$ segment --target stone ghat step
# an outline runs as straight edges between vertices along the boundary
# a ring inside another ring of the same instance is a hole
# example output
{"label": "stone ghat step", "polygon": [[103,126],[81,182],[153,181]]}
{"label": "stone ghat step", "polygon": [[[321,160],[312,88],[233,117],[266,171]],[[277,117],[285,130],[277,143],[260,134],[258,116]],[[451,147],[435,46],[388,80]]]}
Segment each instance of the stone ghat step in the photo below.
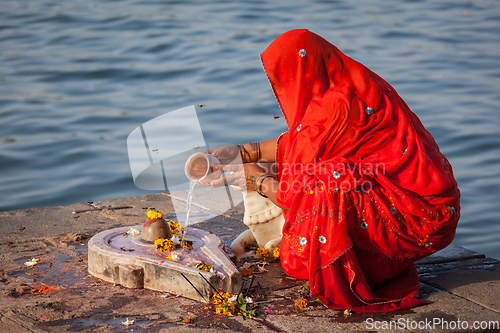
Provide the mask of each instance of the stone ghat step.
{"label": "stone ghat step", "polygon": [[[232,294],[240,291],[242,283],[241,273],[227,256],[224,250],[224,242],[214,234],[203,230],[192,228],[187,229],[186,239],[193,242],[193,250],[178,249],[171,252],[179,255],[181,261],[175,262],[166,259],[164,254],[158,253],[153,244],[142,241],[139,236],[134,236],[127,234],[131,227],[122,227],[101,232],[90,239],[88,245],[88,270],[90,274],[101,279],[130,288],[144,288],[171,293],[204,302],[210,302],[215,288]],[[213,272],[209,272],[198,269],[194,266],[202,261],[213,266]],[[141,232],[142,225],[133,227]]]}
{"label": "stone ghat step", "polygon": [[415,262],[416,265],[434,264],[451,262],[479,258],[485,258],[485,255],[473,251],[460,246],[454,245],[449,245],[449,246],[431,255],[420,260]]}

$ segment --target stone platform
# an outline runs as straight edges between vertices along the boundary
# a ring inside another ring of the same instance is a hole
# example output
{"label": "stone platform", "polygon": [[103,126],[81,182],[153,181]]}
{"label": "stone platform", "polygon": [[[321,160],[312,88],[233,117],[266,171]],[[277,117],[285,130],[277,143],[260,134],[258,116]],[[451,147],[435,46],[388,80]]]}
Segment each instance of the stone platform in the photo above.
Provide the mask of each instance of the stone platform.
{"label": "stone platform", "polygon": [[[182,195],[157,194],[146,196],[122,198],[108,201],[0,212],[0,332],[232,332],[446,332],[466,331],[477,332],[500,332],[494,326],[500,319],[500,261],[453,245],[417,263],[421,284],[420,297],[429,300],[430,304],[404,311],[374,314],[348,313],[328,309],[307,297],[307,281],[290,279],[285,275],[278,262],[273,262],[266,266],[268,272],[256,275],[252,284],[248,276],[243,276],[242,287],[258,303],[257,318],[245,320],[241,315],[232,317],[217,315],[205,304],[173,294],[146,289],[132,289],[94,277],[88,273],[88,247],[90,238],[102,231],[114,228],[128,228],[143,223],[147,209],[155,208],[169,215],[174,212],[173,204],[182,204]],[[195,214],[214,217],[210,220],[192,226],[220,236],[226,245],[246,228],[241,221],[243,210],[240,204],[221,215],[217,208],[195,207]],[[451,329],[441,326],[422,326],[427,322],[467,323],[468,329]],[[302,296],[308,298],[308,309],[295,309],[294,300]],[[383,324],[399,323],[407,326],[384,330]],[[36,266],[28,267],[23,264],[32,257],[39,260]],[[127,318],[135,320],[132,326],[123,325]],[[474,324],[481,326],[486,329],[473,329]]]}

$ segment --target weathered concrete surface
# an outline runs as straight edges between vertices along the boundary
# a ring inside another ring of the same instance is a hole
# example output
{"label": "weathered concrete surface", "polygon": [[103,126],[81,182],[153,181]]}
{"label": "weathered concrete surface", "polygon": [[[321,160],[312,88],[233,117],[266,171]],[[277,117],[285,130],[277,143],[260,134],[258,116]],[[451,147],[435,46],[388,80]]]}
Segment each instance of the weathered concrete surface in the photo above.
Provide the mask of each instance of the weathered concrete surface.
{"label": "weathered concrete surface", "polygon": [[[87,244],[90,237],[101,231],[113,228],[141,224],[146,220],[146,209],[155,208],[167,214],[174,214],[173,202],[167,194],[152,195],[109,200],[91,204],[82,203],[68,206],[57,206],[5,212],[0,212],[0,332],[115,332],[119,331],[150,332],[216,332],[221,331],[254,332],[273,332],[277,331],[296,332],[365,332],[378,330],[369,324],[397,323],[416,323],[435,320],[467,322],[471,331],[474,321],[500,321],[500,262],[460,248],[450,248],[447,252],[419,262],[418,266],[421,282],[420,297],[429,300],[431,304],[404,311],[378,314],[345,313],[328,309],[309,298],[310,309],[297,310],[294,306],[294,300],[301,296],[307,297],[306,282],[287,278],[277,262],[267,266],[268,272],[257,275],[249,293],[255,300],[268,302],[259,304],[257,320],[217,315],[204,304],[180,297],[145,289],[130,289],[87,276]],[[194,225],[194,227],[214,232],[224,240],[226,245],[246,228],[241,221],[243,213],[241,204],[233,207],[222,216]],[[92,211],[72,214],[76,211],[92,207],[133,206],[125,209]],[[427,328],[401,327],[382,332],[429,332]],[[28,267],[23,264],[28,258],[36,258],[40,260],[36,266]],[[128,328],[122,325],[126,318],[134,319],[136,323]],[[450,332],[457,331],[436,326],[432,332]],[[250,278],[244,277],[243,291],[250,286]],[[172,199],[182,206],[182,195]],[[184,323],[184,317],[193,319],[193,323]],[[499,332],[496,328],[484,332]],[[207,212],[199,209],[200,215]]]}

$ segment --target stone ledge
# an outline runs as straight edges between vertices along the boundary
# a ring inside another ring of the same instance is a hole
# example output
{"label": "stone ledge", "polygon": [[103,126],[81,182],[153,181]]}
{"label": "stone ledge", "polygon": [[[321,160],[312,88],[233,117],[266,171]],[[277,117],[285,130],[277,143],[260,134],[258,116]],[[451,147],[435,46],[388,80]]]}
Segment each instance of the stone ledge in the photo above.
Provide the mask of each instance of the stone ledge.
{"label": "stone ledge", "polygon": [[414,263],[417,265],[435,264],[442,263],[465,260],[465,259],[480,258],[485,258],[485,255],[476,252],[457,245],[449,245],[449,246],[435,253]]}

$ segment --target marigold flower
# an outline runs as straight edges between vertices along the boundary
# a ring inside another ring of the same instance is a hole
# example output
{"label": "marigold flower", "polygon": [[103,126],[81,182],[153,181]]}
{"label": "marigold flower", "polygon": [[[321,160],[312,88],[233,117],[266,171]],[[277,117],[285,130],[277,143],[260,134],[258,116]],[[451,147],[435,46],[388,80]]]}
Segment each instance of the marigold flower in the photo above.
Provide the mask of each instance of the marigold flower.
{"label": "marigold flower", "polygon": [[180,243],[180,247],[190,250],[193,249],[192,242],[188,241],[185,241]]}
{"label": "marigold flower", "polygon": [[149,218],[153,220],[160,219],[164,217],[164,214],[156,210],[151,210],[147,212],[148,219]]}
{"label": "marigold flower", "polygon": [[232,295],[228,293],[220,292],[215,292],[212,299],[214,304],[220,304],[229,299]]}
{"label": "marigold flower", "polygon": [[176,248],[175,244],[169,239],[166,239],[160,238],[156,240],[155,239],[154,245],[155,247],[163,252],[169,252],[175,250]]}
{"label": "marigold flower", "polygon": [[171,233],[174,235],[179,233],[183,233],[184,232],[184,228],[177,222],[172,220],[168,220],[167,222],[170,228]]}
{"label": "marigold flower", "polygon": [[295,301],[295,307],[302,309],[306,307],[307,307],[308,302],[306,301],[308,300],[303,297],[300,298],[296,300]]}
{"label": "marigold flower", "polygon": [[267,248],[258,248],[256,251],[256,255],[260,258],[264,258],[269,257],[269,252]]}
{"label": "marigold flower", "polygon": [[273,256],[275,259],[279,259],[280,257],[280,248],[278,247],[279,248],[275,248],[273,251]]}
{"label": "marigold flower", "polygon": [[194,320],[191,318],[184,318],[183,321],[185,323],[193,323]]}
{"label": "marigold flower", "polygon": [[196,268],[200,270],[201,270],[209,272],[213,272],[214,268],[213,266],[202,261],[202,262],[197,264],[195,267]]}

